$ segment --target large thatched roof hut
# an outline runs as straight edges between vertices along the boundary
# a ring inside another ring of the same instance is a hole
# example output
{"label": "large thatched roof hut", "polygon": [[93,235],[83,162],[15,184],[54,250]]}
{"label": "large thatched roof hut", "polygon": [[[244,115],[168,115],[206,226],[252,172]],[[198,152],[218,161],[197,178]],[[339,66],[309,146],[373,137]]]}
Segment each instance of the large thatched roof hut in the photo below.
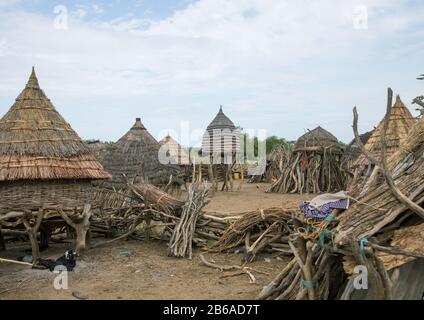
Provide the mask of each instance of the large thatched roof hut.
{"label": "large thatched roof hut", "polygon": [[342,148],[336,137],[326,130],[319,126],[301,136],[295,144],[293,150],[290,155],[290,159],[286,162],[280,177],[269,189],[270,192],[291,193],[315,193],[335,191],[344,189],[345,181],[340,169],[340,164],[342,152]]}
{"label": "large thatched roof hut", "polygon": [[[398,95],[395,103],[391,110],[386,136],[387,146],[387,155],[388,157],[395,153],[405,140],[409,131],[415,123],[415,119],[403,103]],[[374,131],[368,140],[365,146],[366,150],[372,152],[376,156],[377,160],[380,160],[381,154],[381,134],[384,124],[384,118]],[[368,159],[363,155],[360,155],[354,163],[355,166],[367,166],[369,163]]]}
{"label": "large thatched roof hut", "polygon": [[225,115],[221,105],[219,112],[213,120],[208,126],[202,140],[202,155],[222,155],[224,156],[233,155],[240,151],[240,131],[229,118]]}
{"label": "large thatched roof hut", "polygon": [[103,168],[77,134],[58,112],[40,87],[34,69],[33,69],[27,85],[17,98],[13,105],[0,121],[0,212],[12,210],[35,210],[43,206],[79,207],[91,202],[92,192],[91,181],[110,178],[110,176]]}
{"label": "large thatched roof hut", "polygon": [[189,165],[190,163],[189,155],[187,151],[174,139],[168,134],[168,135],[159,142],[161,146],[169,157],[171,157],[175,159],[175,163],[179,165]]}
{"label": "large thatched roof hut", "polygon": [[171,175],[174,177],[178,174],[179,170],[178,166],[170,164],[162,163],[159,160],[160,145],[152,135],[150,134],[142,123],[140,118],[137,118],[135,123],[129,131],[115,143],[109,146],[106,154],[103,159],[103,166],[112,174],[113,178],[112,182],[119,187],[124,187],[127,182],[126,177],[137,182],[142,180],[157,185],[167,184],[169,182]]}

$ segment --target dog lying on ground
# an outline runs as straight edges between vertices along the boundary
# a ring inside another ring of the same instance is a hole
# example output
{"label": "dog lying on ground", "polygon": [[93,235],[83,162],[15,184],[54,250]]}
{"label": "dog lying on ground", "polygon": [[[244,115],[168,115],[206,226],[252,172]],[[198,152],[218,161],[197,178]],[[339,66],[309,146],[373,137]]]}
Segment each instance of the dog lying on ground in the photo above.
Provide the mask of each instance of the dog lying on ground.
{"label": "dog lying on ground", "polygon": [[46,268],[50,270],[50,271],[54,271],[56,267],[61,266],[65,266],[67,271],[73,271],[76,266],[76,259],[79,255],[77,253],[71,250],[67,250],[64,255],[60,257],[56,260],[55,261],[50,259],[38,259],[37,264]]}

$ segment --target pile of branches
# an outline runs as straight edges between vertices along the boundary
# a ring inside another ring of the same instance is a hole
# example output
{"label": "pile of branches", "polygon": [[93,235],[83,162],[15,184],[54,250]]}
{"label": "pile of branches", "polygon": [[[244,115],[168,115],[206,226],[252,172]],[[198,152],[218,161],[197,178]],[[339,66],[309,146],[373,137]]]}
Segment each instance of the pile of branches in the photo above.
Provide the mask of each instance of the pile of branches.
{"label": "pile of branches", "polygon": [[344,176],[341,171],[340,166],[340,152],[333,152],[331,148],[318,147],[313,149],[295,150],[290,153],[288,160],[282,170],[282,172],[277,181],[271,186],[267,192],[282,193],[314,193],[329,192],[344,189]]}
{"label": "pile of branches", "polygon": [[187,256],[192,260],[192,248],[193,238],[198,220],[202,213],[201,212],[202,208],[210,201],[210,188],[207,183],[198,183],[189,185],[188,194],[188,199],[182,209],[182,212],[177,223],[174,228],[169,244],[168,255],[176,257],[183,257]]}
{"label": "pile of branches", "polygon": [[[194,183],[189,186],[188,198],[185,202],[173,197],[155,186],[144,183],[140,184],[128,183],[128,191],[118,191],[111,190],[102,193],[105,199],[112,199],[117,192],[116,197],[130,198],[131,201],[121,201],[126,206],[110,208],[104,208],[92,217],[90,229],[92,233],[113,239],[98,243],[93,246],[97,247],[117,240],[131,238],[136,239],[151,238],[169,242],[169,255],[181,257],[192,255],[192,244],[199,246],[207,246],[218,240],[229,226],[233,218],[205,214],[201,211],[210,199],[210,187],[205,183]],[[159,230],[160,235],[152,234],[151,229]]]}
{"label": "pile of branches", "polygon": [[290,159],[290,150],[282,144],[276,146],[270,153],[267,157],[266,168],[264,173],[260,175],[254,175],[249,179],[249,183],[253,183],[266,182],[270,183],[278,179],[281,175],[285,166],[286,166]]}
{"label": "pile of branches", "polygon": [[[392,92],[389,88],[387,111],[381,136],[381,160],[377,161],[374,155],[366,150],[360,139],[357,128],[358,116],[355,107],[353,126],[356,140],[361,151],[376,168],[366,184],[362,194],[354,205],[344,212],[333,212],[334,221],[326,221],[316,224],[307,219],[293,219],[296,239],[291,239],[289,245],[294,255],[293,259],[270,284],[263,288],[257,299],[349,299],[357,297],[357,293],[352,289],[354,280],[348,277],[352,272],[353,266],[365,266],[368,273],[368,290],[363,290],[363,299],[397,299],[405,295],[405,291],[416,290],[416,298],[421,299],[424,288],[411,288],[398,282],[405,280],[408,275],[402,275],[398,268],[412,259],[417,258],[424,259],[424,253],[420,241],[413,246],[407,245],[418,239],[404,239],[418,236],[410,232],[411,228],[424,229],[424,154],[423,150],[424,132],[424,120],[418,122],[410,132],[406,145],[388,160],[386,158],[386,131],[392,104]],[[395,234],[403,234],[403,241],[395,241]]]}
{"label": "pile of branches", "polygon": [[212,251],[218,251],[222,252],[237,248],[243,244],[245,248],[245,261],[249,262],[253,261],[257,254],[262,251],[271,252],[276,252],[280,254],[291,254],[290,249],[287,244],[291,233],[290,226],[293,210],[289,210],[280,208],[270,208],[268,209],[262,209],[246,213],[238,217],[227,229],[218,240],[211,248]]}

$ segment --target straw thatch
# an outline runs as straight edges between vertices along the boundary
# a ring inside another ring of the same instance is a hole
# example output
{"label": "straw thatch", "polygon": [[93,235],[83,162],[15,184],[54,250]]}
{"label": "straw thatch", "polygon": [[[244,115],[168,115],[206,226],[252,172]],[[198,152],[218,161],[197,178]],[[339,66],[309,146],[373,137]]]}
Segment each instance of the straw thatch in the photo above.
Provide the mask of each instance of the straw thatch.
{"label": "straw thatch", "polygon": [[[411,130],[402,147],[387,161],[375,161],[373,156],[367,155],[376,167],[374,171],[378,177],[370,176],[371,186],[356,199],[351,198],[353,204],[345,211],[333,210],[332,215],[323,221],[308,219],[301,215],[292,215],[294,229],[289,245],[295,257],[281,273],[268,285],[262,291],[258,298],[265,299],[413,299],[422,300],[424,292],[423,277],[422,271],[424,258],[422,244],[424,237],[423,209],[424,197],[424,119],[421,119]],[[368,284],[367,290],[359,290],[356,285],[358,270],[353,269],[358,266],[366,267]],[[390,116],[391,92],[389,89],[387,120]],[[357,136],[357,114],[355,109],[354,129]],[[359,145],[364,154],[363,147]]]}
{"label": "straw thatch", "polygon": [[103,179],[110,177],[84,143],[71,127],[56,110],[39,86],[37,78],[33,69],[26,87],[17,98],[15,103],[0,121],[0,181],[33,180],[68,179]]}
{"label": "straw thatch", "polygon": [[112,174],[113,178],[112,183],[119,187],[124,187],[127,183],[127,179],[134,180],[135,183],[143,181],[156,185],[168,184],[171,176],[175,177],[179,171],[178,166],[170,164],[164,164],[160,163],[159,158],[160,145],[152,135],[150,134],[142,123],[140,118],[137,118],[135,123],[131,129],[115,143],[107,146],[107,152],[102,162],[105,168]]}
{"label": "straw thatch", "polygon": [[234,155],[240,151],[240,131],[234,124],[223,112],[222,105],[219,111],[213,121],[209,124],[203,137],[202,144],[202,155]]}
{"label": "straw thatch", "polygon": [[179,165],[186,165],[190,164],[189,154],[187,152],[180,144],[169,135],[168,135],[160,141],[161,148],[166,152],[166,155],[175,159],[175,163]]}
{"label": "straw thatch", "polygon": [[296,143],[286,163],[278,180],[270,187],[269,192],[286,193],[316,193],[343,190],[345,185],[344,176],[341,171],[341,161],[342,149],[336,137],[321,127],[318,127],[300,137]]}
{"label": "straw thatch", "polygon": [[334,153],[341,153],[342,150],[337,138],[332,134],[320,126],[306,133],[299,138],[296,143],[294,147],[294,152],[308,151],[321,152],[328,151]]}
{"label": "straw thatch", "polygon": [[90,141],[87,141],[86,143],[91,151],[98,161],[103,162],[105,155],[106,157],[108,147],[108,143],[103,142],[98,140],[94,140]]}
{"label": "straw thatch", "polygon": [[110,178],[110,176],[103,168],[77,134],[58,112],[40,87],[34,69],[25,88],[17,98],[15,103],[0,121],[0,192],[2,200],[0,207],[5,210],[18,209],[30,209],[46,205],[71,205],[75,207],[83,202],[87,202],[90,195],[90,181]]}
{"label": "straw thatch", "polygon": [[[389,124],[386,135],[387,145],[387,156],[389,157],[396,152],[396,151],[403,143],[409,131],[416,122],[410,111],[406,107],[401,100],[399,96],[397,96],[396,101],[392,109],[389,119]],[[383,119],[375,130],[374,130],[365,147],[367,151],[372,152],[376,157],[379,161],[381,157],[381,134],[383,126]],[[365,166],[370,163],[364,155],[360,155],[353,165],[358,166]]]}
{"label": "straw thatch", "polygon": [[[372,236],[407,212],[408,208],[399,203],[393,195],[389,186],[385,183],[380,183],[381,179],[375,179],[377,184],[373,184],[362,197],[360,203],[356,203],[340,217],[340,222],[337,230],[340,241],[348,234],[352,234],[359,239]],[[424,205],[424,119],[420,119],[413,127],[402,146],[388,161],[388,169],[393,172],[396,187],[406,196],[415,202],[420,205]]]}

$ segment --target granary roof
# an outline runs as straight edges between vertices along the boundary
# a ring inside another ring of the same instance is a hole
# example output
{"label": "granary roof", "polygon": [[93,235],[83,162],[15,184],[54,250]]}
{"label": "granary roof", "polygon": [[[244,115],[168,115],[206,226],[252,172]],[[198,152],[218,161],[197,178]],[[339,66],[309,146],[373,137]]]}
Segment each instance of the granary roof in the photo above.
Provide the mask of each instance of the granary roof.
{"label": "granary roof", "polygon": [[215,153],[230,154],[239,152],[240,148],[240,131],[236,127],[232,121],[224,114],[222,106],[220,106],[219,112],[213,120],[208,126],[203,137],[202,142],[202,151],[205,155]]}
{"label": "granary roof", "polygon": [[134,124],[126,134],[119,139],[117,143],[121,143],[121,144],[126,142],[133,141],[147,145],[154,145],[159,146],[159,144],[155,138],[149,133],[141,121],[141,118],[136,118],[136,120]]}
{"label": "granary roof", "polygon": [[102,162],[105,167],[113,176],[113,183],[126,183],[122,174],[124,174],[129,178],[139,177],[146,178],[151,184],[160,184],[168,182],[170,175],[176,176],[179,170],[179,168],[170,164],[164,164],[160,163],[159,156],[160,144],[148,131],[138,117],[135,122],[128,132],[123,136],[114,144],[108,147]]}
{"label": "granary roof", "polygon": [[[336,238],[338,242],[343,240],[347,235],[352,234],[359,239],[373,236],[388,225],[392,223],[408,209],[397,201],[387,183],[383,182],[375,185],[357,201],[352,204],[349,208],[338,217],[339,223],[337,227]],[[414,202],[422,206],[423,199],[424,163],[423,159],[424,151],[424,119],[420,119],[411,129],[401,148],[398,149],[388,160],[387,168],[392,172],[394,183],[399,191]]]}
{"label": "granary roof", "polygon": [[40,87],[34,68],[24,89],[19,95],[13,105],[0,121],[0,181],[29,180],[74,179],[105,179],[111,177],[96,159],[87,146],[58,112]]}
{"label": "granary roof", "polygon": [[234,129],[236,128],[233,122],[224,114],[222,105],[221,105],[218,113],[211,123],[208,125],[207,130],[214,129],[223,129],[227,128],[230,129]]}
{"label": "granary roof", "polygon": [[305,149],[318,147],[323,148],[330,148],[338,150],[341,150],[341,148],[337,138],[332,134],[320,126],[306,133],[299,138],[296,143],[294,147],[295,151],[305,150]]}
{"label": "granary roof", "polygon": [[[405,140],[409,131],[414,125],[416,121],[409,110],[403,103],[398,95],[395,103],[391,110],[386,134],[387,150],[387,156],[389,157],[396,152],[399,147]],[[384,118],[373,132],[365,145],[366,150],[372,152],[379,161],[381,157],[381,134],[384,124]],[[369,164],[368,160],[364,155],[360,155],[355,162],[355,166],[367,165]]]}

